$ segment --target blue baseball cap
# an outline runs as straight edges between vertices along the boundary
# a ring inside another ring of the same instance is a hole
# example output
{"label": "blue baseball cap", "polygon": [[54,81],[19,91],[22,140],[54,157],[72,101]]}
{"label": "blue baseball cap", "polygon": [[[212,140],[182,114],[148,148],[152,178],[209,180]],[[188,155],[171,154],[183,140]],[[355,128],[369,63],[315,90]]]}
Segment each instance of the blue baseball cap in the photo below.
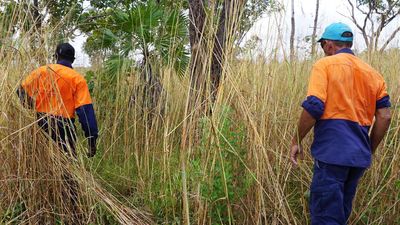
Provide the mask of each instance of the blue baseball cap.
{"label": "blue baseball cap", "polygon": [[329,25],[329,26],[325,28],[324,32],[318,42],[320,42],[323,40],[343,41],[344,42],[352,42],[353,40],[353,33],[350,27],[347,25],[343,23],[339,22],[340,23],[333,23]]}

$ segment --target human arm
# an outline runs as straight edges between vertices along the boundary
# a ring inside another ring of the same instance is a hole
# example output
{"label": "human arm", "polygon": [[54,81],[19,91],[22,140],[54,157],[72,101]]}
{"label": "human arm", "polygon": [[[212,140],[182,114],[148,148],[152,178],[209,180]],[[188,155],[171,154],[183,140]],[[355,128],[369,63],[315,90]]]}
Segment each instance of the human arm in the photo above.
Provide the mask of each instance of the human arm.
{"label": "human arm", "polygon": [[86,138],[88,139],[89,149],[87,156],[89,157],[93,157],[96,153],[96,142],[98,135],[98,131],[97,122],[92,104],[88,104],[80,107],[76,109],[76,112],[79,118],[79,121],[81,125],[84,132]]}
{"label": "human arm", "polygon": [[89,150],[87,154],[88,157],[93,157],[96,153],[96,142],[98,135],[98,131],[97,122],[89,91],[87,84],[83,77],[81,77],[77,82],[76,88],[76,92],[74,96],[75,106],[76,107],[75,111],[79,118],[79,121],[86,137],[88,141],[89,146]]}
{"label": "human arm", "polygon": [[39,90],[38,84],[38,80],[41,73],[41,68],[38,68],[30,73],[21,83],[19,87],[17,88],[16,93],[22,105],[30,109],[34,109],[35,105],[35,101],[34,96],[38,95],[38,88]]}
{"label": "human arm", "polygon": [[297,129],[293,137],[291,147],[290,158],[293,165],[297,166],[298,164],[297,160],[297,156],[300,156],[300,158],[303,158],[303,153],[301,145],[301,142],[311,129],[315,125],[316,121],[320,119],[325,109],[325,105],[323,101],[317,97],[313,96],[308,96],[306,100],[303,102],[302,107],[304,108],[302,112],[299,120]]}
{"label": "human arm", "polygon": [[16,93],[18,96],[20,101],[23,106],[29,108],[29,109],[33,109],[35,105],[34,103],[34,99],[30,96],[29,95],[25,90],[21,84],[16,91]]}
{"label": "human arm", "polygon": [[371,147],[372,153],[374,153],[382,140],[388,129],[390,125],[391,119],[391,113],[389,108],[381,108],[376,110],[375,117],[375,122],[372,129],[370,137],[371,143]]}
{"label": "human arm", "polygon": [[327,85],[327,75],[322,64],[318,62],[313,68],[310,78],[308,89],[307,98],[302,104],[303,110],[300,117],[297,128],[293,136],[291,145],[290,156],[291,161],[293,165],[298,166],[297,156],[303,157],[303,153],[301,145],[301,142],[315,124],[317,120],[321,118],[325,110],[325,106]]}
{"label": "human arm", "polygon": [[371,149],[372,153],[374,153],[382,140],[388,129],[390,125],[391,119],[391,114],[390,110],[391,104],[390,97],[387,92],[387,87],[384,79],[380,76],[381,82],[380,87],[377,95],[375,115],[375,121],[372,128],[370,136],[371,145]]}
{"label": "human arm", "polygon": [[290,158],[293,165],[297,166],[298,164],[297,160],[297,156],[300,156],[300,158],[303,158],[303,151],[301,146],[301,142],[315,124],[316,120],[310,113],[305,110],[302,111],[302,112],[299,120],[297,129],[292,140]]}

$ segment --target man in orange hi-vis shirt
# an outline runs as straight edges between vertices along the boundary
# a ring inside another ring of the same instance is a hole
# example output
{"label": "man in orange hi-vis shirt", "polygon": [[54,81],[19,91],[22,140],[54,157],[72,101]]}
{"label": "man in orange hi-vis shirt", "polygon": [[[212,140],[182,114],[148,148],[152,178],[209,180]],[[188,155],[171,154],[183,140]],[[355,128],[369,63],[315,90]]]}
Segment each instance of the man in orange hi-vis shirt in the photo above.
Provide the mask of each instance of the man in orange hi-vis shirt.
{"label": "man in orange hi-vis shirt", "polygon": [[390,124],[391,117],[390,108],[391,104],[384,79],[377,71],[354,55],[351,49],[353,42],[353,32],[345,23],[334,23],[327,27],[319,41],[326,56],[315,63],[310,76],[307,98],[302,105],[303,109],[296,132],[292,140],[290,158],[294,166],[298,166],[297,157],[302,155],[301,141],[314,126],[314,139],[311,148],[311,152],[314,159],[314,169],[310,192],[310,202],[311,224],[316,225],[333,224],[341,225],[346,224],[351,212],[353,199],[355,195],[358,182],[366,169],[370,166],[372,155],[383,138]]}
{"label": "man in orange hi-vis shirt", "polygon": [[57,46],[55,56],[57,60],[57,64],[52,64],[40,67],[32,72],[22,83],[18,91],[18,95],[22,101],[26,100],[29,106],[36,109],[39,121],[38,125],[51,135],[52,139],[58,143],[64,151],[72,154],[70,155],[76,156],[75,147],[76,138],[74,120],[76,112],[89,144],[88,157],[93,157],[96,152],[96,140],[98,136],[98,131],[96,119],[87,83],[83,76],[78,73],[72,68],[72,64],[75,58],[75,50],[69,43],[64,43]]}
{"label": "man in orange hi-vis shirt", "polygon": [[[51,137],[69,156],[76,157],[75,143],[76,141],[75,127],[74,123],[75,113],[77,114],[89,144],[88,157],[93,157],[96,153],[96,140],[98,136],[98,131],[96,119],[87,83],[83,76],[76,72],[72,67],[75,57],[75,50],[69,43],[64,43],[57,46],[55,56],[57,63],[43,66],[35,70],[24,80],[17,92],[23,104],[36,110],[38,118],[38,124],[45,132],[49,133]],[[63,173],[63,181],[66,183],[68,190],[62,194],[67,195],[65,199],[69,199],[72,207],[72,224],[81,224],[81,213],[78,204],[79,199],[78,194],[78,184],[69,172]]]}

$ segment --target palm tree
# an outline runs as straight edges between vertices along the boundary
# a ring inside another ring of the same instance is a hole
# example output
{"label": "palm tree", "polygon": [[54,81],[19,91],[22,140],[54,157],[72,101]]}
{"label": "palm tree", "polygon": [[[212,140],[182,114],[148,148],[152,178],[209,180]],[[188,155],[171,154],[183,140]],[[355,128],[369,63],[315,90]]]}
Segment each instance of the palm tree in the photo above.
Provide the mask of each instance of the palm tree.
{"label": "palm tree", "polygon": [[[170,67],[174,69],[178,75],[183,76],[189,62],[189,54],[187,49],[188,37],[188,21],[183,12],[179,9],[168,9],[159,5],[155,1],[151,1],[132,4],[128,9],[113,9],[108,18],[93,32],[93,36],[87,40],[86,46],[97,47],[107,51],[110,54],[106,61],[106,67],[107,73],[116,76],[119,74],[129,73],[131,68],[140,70],[141,78],[145,85],[143,93],[147,107],[154,108],[158,103],[160,99],[160,95],[163,89],[155,68],[160,67]],[[137,99],[134,92],[132,100]]]}

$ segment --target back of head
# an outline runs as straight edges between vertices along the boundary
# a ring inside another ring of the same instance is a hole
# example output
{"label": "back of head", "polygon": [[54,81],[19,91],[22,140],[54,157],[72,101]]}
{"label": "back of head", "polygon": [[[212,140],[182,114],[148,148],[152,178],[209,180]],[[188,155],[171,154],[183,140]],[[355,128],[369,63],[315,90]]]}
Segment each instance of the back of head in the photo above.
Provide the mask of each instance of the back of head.
{"label": "back of head", "polygon": [[334,42],[336,46],[340,47],[344,47],[351,48],[353,44],[353,38],[354,36],[351,28],[346,24],[340,22],[338,23],[333,23],[326,27],[321,37],[317,42],[321,42],[325,40],[329,40]]}
{"label": "back of head", "polygon": [[67,60],[71,62],[72,63],[75,59],[75,50],[72,45],[71,45],[68,43],[62,43],[58,45],[56,49],[55,55],[58,61],[59,60]]}

